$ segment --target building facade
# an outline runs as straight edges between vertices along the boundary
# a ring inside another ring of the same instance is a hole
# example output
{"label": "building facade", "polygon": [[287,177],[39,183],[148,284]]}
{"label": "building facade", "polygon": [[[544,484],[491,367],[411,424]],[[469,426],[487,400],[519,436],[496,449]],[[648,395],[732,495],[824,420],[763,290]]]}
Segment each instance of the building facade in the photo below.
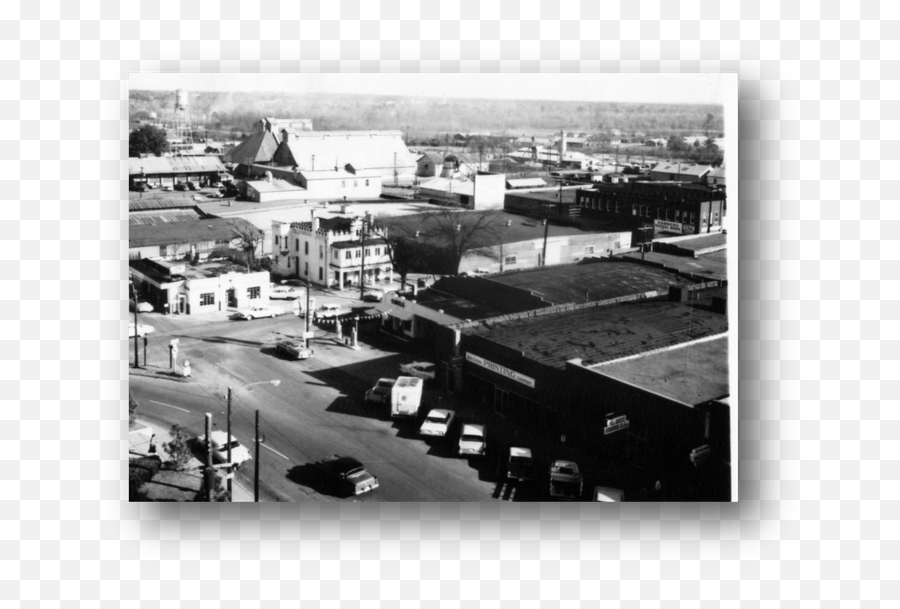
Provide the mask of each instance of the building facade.
{"label": "building facade", "polygon": [[358,285],[362,279],[367,285],[393,281],[393,269],[384,239],[369,237],[365,238],[365,247],[360,241],[364,224],[371,225],[371,219],[342,217],[323,219],[313,216],[312,221],[288,223],[273,220],[272,273],[281,276],[296,276],[318,285],[342,289],[346,286]]}
{"label": "building facade", "polygon": [[582,217],[587,218],[624,220],[633,225],[635,229],[652,227],[654,234],[699,234],[715,232],[722,230],[726,204],[724,192],[704,186],[696,186],[679,183],[634,182],[621,184],[598,184],[592,189],[580,189],[576,191],[576,205],[580,208]]}

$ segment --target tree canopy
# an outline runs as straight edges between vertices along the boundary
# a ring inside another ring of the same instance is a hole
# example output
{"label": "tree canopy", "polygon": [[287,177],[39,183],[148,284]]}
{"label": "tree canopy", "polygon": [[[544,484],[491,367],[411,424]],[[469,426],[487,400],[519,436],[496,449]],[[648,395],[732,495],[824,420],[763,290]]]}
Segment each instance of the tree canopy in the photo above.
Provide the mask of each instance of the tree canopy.
{"label": "tree canopy", "polygon": [[138,157],[144,154],[151,154],[158,156],[169,151],[169,145],[167,140],[165,131],[151,125],[143,125],[129,134],[129,157]]}

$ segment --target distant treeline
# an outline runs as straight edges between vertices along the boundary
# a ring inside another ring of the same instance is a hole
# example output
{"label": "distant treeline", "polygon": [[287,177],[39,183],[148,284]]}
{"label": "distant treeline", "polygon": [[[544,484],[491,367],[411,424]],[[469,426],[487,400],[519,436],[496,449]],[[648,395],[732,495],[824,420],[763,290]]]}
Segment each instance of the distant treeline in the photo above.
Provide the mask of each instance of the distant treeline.
{"label": "distant treeline", "polygon": [[[522,136],[561,130],[594,133],[617,129],[625,133],[642,132],[648,137],[666,137],[672,134],[722,133],[724,129],[722,107],[715,105],[694,105],[462,99],[447,99],[337,94],[244,93],[190,93],[192,122],[211,130],[250,134],[261,117],[312,119],[315,130],[398,130],[415,134],[487,132]],[[174,112],[174,91],[130,91],[130,118],[147,120],[153,111],[163,121]]]}

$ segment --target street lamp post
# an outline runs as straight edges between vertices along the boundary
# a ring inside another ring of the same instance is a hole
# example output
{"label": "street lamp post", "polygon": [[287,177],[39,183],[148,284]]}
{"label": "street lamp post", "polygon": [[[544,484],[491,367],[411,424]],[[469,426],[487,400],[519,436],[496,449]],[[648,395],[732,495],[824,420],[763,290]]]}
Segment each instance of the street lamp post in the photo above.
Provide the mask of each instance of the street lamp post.
{"label": "street lamp post", "polygon": [[[229,474],[227,480],[227,488],[229,501],[233,501],[232,494],[232,482],[234,471],[232,459],[231,413],[232,397],[233,392],[230,386],[227,390],[227,458],[229,465]],[[257,439],[257,462],[255,465],[255,497],[258,502],[259,448],[258,443],[259,439],[257,430],[256,441]],[[246,389],[255,385],[264,384],[270,384],[277,387],[280,383],[279,379],[257,382],[246,385],[240,389]],[[258,420],[258,410],[257,412],[257,422]]]}

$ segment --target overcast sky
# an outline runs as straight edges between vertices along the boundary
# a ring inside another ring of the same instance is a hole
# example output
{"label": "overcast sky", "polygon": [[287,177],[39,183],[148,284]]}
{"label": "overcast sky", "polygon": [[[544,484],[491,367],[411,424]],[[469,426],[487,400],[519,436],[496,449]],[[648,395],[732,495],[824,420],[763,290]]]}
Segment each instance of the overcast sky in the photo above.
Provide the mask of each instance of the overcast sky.
{"label": "overcast sky", "polygon": [[349,74],[257,74],[140,73],[130,75],[129,84],[132,89],[164,90],[182,88],[192,92],[265,91],[297,93],[316,92],[377,94],[407,96],[450,97],[498,99],[562,100],[602,102],[722,103],[722,81],[735,75],[705,74],[628,74],[606,73],[554,74],[438,74],[434,73],[412,74],[383,73]]}

